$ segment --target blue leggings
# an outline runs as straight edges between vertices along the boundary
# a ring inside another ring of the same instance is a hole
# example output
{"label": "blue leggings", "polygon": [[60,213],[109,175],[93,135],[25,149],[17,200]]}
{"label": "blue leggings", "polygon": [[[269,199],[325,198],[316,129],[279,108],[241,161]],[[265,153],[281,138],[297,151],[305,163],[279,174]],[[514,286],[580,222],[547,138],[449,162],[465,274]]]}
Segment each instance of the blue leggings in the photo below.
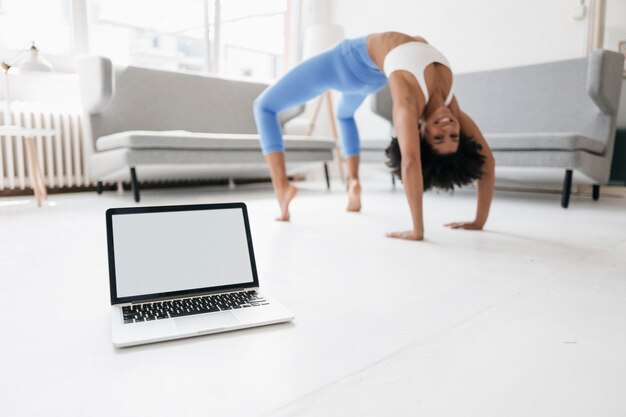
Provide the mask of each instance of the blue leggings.
{"label": "blue leggings", "polygon": [[311,58],[299,64],[261,94],[254,102],[254,114],[263,153],[280,152],[284,151],[284,146],[281,129],[277,115],[282,111],[302,104],[331,89],[336,90],[342,93],[336,114],[340,128],[343,152],[346,157],[360,154],[359,136],[354,117],[354,113],[368,95],[381,89],[387,82],[386,76],[378,69],[369,56],[366,45],[366,36],[356,39],[344,40],[332,49]]}

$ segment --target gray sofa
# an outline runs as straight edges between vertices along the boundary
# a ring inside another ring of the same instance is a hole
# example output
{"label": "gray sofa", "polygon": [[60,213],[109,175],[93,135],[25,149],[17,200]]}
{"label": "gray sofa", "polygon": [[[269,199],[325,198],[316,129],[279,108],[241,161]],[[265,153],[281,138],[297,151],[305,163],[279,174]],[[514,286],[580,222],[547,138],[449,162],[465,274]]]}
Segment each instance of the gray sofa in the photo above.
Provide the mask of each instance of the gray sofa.
{"label": "gray sofa", "polygon": [[[573,181],[593,183],[593,199],[599,198],[599,186],[608,183],[615,136],[615,131],[624,62],[623,55],[614,52],[597,50],[590,57],[533,65],[455,75],[455,94],[462,109],[474,119],[483,132],[493,152],[498,170],[509,168],[533,170],[550,181],[556,172],[563,179],[562,206],[568,207]],[[385,88],[372,98],[372,111],[391,122],[392,106],[389,90]],[[377,145],[380,156],[388,141],[368,143],[368,151],[374,155]]]}
{"label": "gray sofa", "polygon": [[[102,192],[102,182],[131,181],[135,199],[139,201],[139,180],[161,180],[252,177],[268,177],[269,175],[260,147],[252,111],[252,102],[267,86],[266,84],[184,73],[163,71],[129,66],[115,68],[109,59],[96,56],[80,57],[77,63],[83,109],[84,141],[90,179],[98,184],[98,193]],[[291,175],[323,164],[328,181],[326,162],[333,159],[334,141],[330,138],[295,136],[285,136],[287,169]],[[303,111],[299,108],[280,114],[282,124]]]}

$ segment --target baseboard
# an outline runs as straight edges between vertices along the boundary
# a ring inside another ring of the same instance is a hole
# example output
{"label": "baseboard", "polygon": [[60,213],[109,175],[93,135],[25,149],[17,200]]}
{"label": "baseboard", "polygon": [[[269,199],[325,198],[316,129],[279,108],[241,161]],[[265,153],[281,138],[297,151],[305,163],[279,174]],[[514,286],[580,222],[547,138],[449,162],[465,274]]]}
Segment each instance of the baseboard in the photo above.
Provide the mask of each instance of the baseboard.
{"label": "baseboard", "polygon": [[[144,190],[153,189],[180,188],[187,187],[210,186],[220,186],[229,185],[229,181],[226,177],[222,179],[198,180],[162,181],[148,181],[144,182],[140,181],[140,189]],[[48,194],[58,194],[82,192],[96,192],[96,185],[72,187],[55,187],[47,188]],[[29,187],[22,189],[10,189],[0,190],[0,197],[29,196],[33,195],[33,190]],[[239,178],[234,180],[235,185],[239,185],[270,182],[270,178]],[[113,191],[117,190],[117,184],[105,183],[103,187],[103,191]],[[131,190],[131,184],[123,181],[122,185],[124,190]],[[289,177],[293,180],[295,178]]]}
{"label": "baseboard", "polygon": [[[556,194],[561,194],[561,189],[557,188],[526,186],[522,187],[518,186],[508,186],[496,185],[495,187],[496,191],[528,192],[531,193]],[[619,198],[626,198],[626,186],[605,185],[600,187],[600,197]],[[579,185],[572,187],[572,195],[585,196],[591,197],[592,195],[593,185]]]}

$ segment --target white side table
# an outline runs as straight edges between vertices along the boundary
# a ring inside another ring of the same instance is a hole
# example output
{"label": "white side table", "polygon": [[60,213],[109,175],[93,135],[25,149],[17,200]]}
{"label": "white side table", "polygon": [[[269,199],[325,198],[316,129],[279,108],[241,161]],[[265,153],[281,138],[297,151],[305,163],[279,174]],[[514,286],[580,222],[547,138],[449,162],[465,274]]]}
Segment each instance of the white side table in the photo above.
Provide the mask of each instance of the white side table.
{"label": "white side table", "polygon": [[29,175],[33,189],[37,206],[41,208],[42,201],[47,199],[47,192],[37,154],[35,141],[35,137],[40,136],[56,136],[56,131],[48,129],[27,128],[11,125],[0,126],[0,136],[16,136],[24,139],[29,166]]}

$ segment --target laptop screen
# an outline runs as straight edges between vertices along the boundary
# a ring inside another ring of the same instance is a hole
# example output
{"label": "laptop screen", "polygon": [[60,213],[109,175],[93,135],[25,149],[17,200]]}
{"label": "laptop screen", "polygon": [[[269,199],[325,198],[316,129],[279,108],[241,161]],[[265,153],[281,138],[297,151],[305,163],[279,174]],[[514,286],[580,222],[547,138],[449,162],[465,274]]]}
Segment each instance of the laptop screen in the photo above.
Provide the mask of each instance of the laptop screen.
{"label": "laptop screen", "polygon": [[233,204],[133,208],[125,209],[112,209],[107,212],[107,225],[109,244],[109,261],[112,303],[153,298],[226,288],[232,288],[258,285],[245,204]]}

